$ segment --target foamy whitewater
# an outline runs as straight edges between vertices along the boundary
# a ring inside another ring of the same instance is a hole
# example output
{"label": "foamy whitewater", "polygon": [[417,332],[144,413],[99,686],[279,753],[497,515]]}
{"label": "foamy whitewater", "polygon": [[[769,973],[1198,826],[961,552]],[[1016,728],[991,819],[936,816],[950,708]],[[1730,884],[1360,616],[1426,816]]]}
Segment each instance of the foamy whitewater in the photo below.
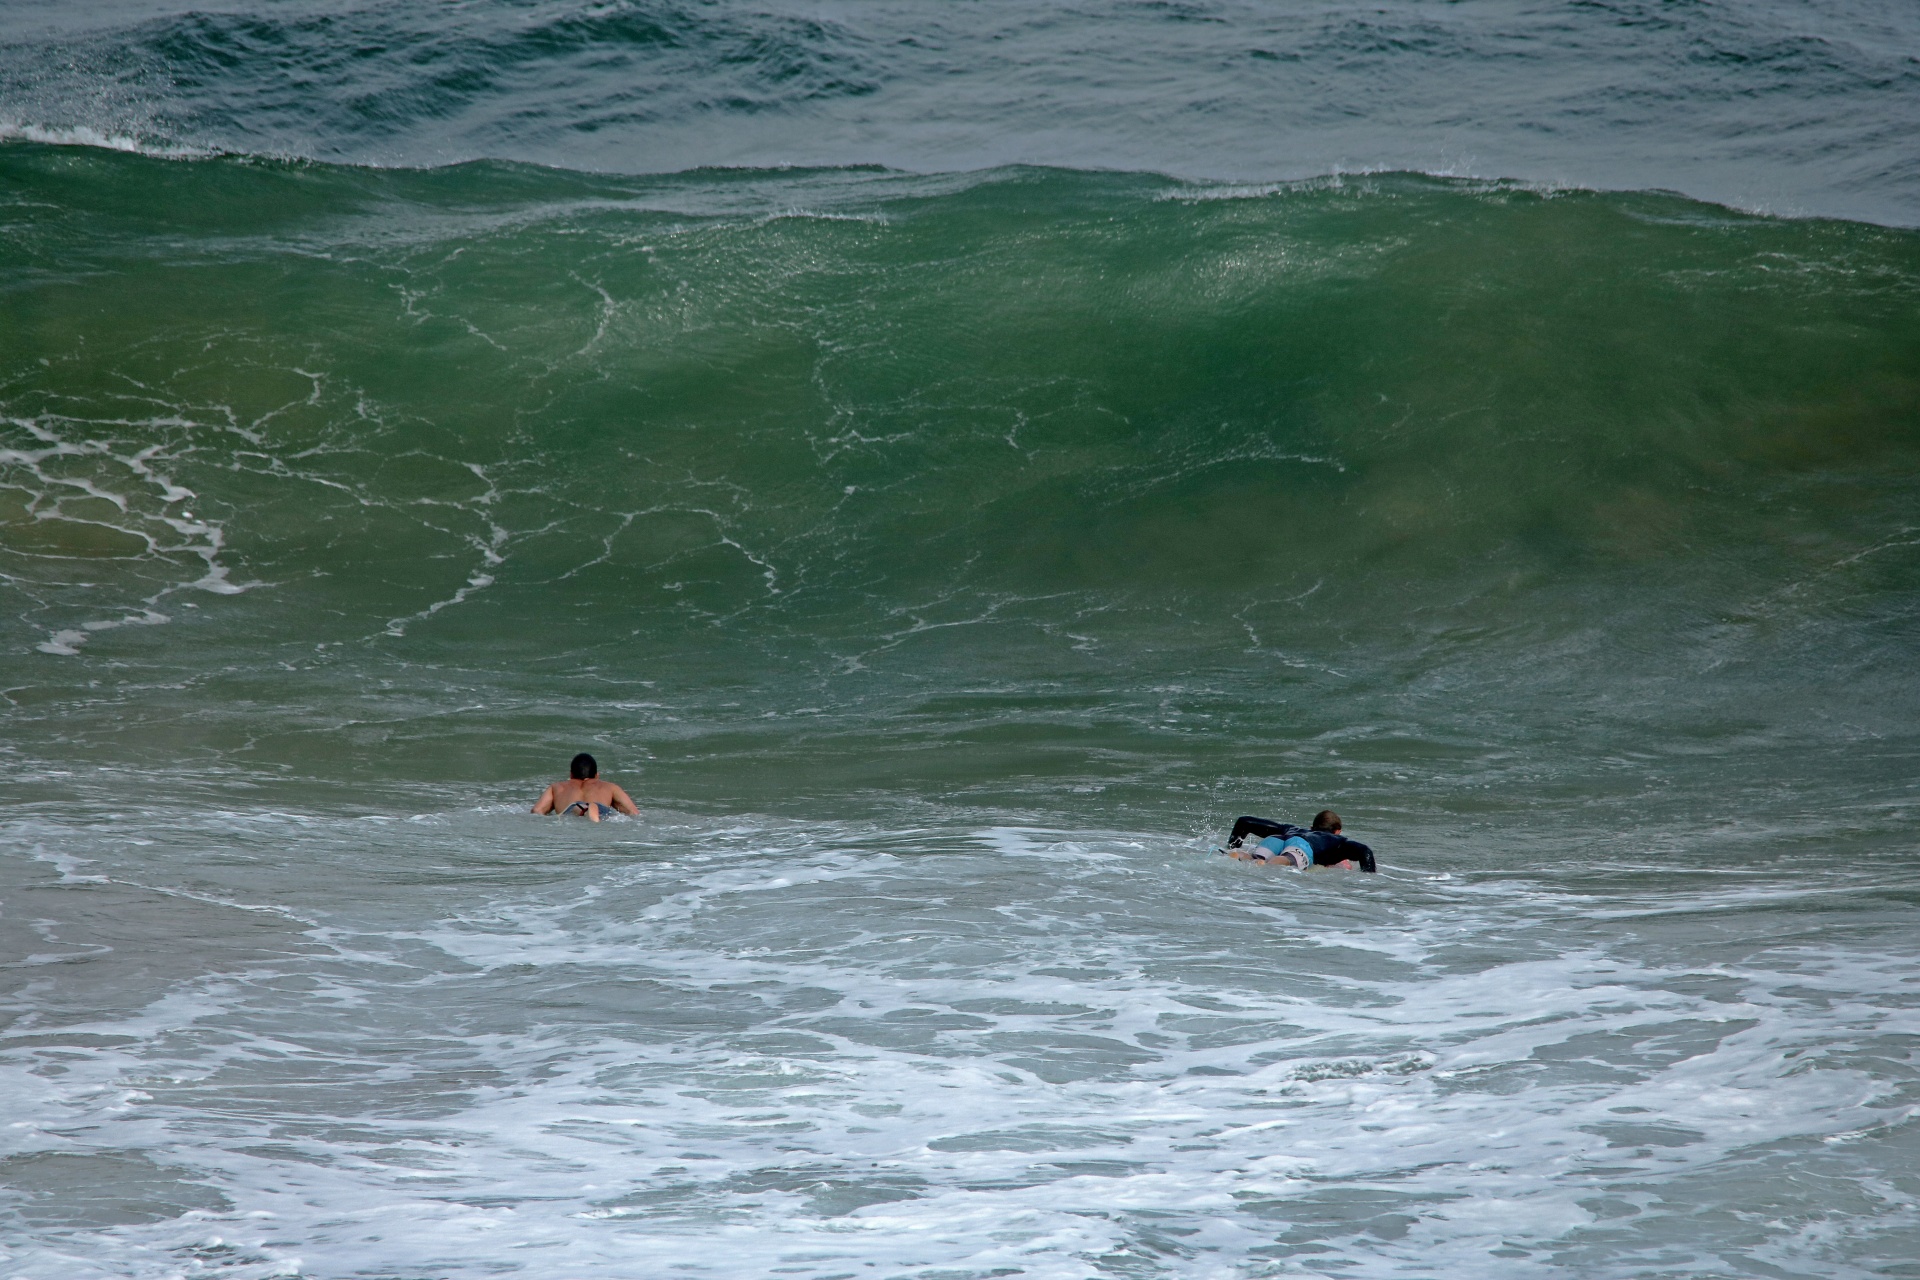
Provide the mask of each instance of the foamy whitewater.
{"label": "foamy whitewater", "polygon": [[[1129,1280],[1311,1276],[1552,1280],[1920,1276],[1920,728],[1920,12],[1906,4],[1005,4],[284,3],[230,8],[33,2],[0,12],[0,1266],[7,1280],[580,1280],[621,1277]],[[1214,853],[1240,813],[1302,821],[1329,804],[1380,855],[1380,874],[1268,871]],[[640,817],[590,825],[526,812],[580,749],[639,801]]]}

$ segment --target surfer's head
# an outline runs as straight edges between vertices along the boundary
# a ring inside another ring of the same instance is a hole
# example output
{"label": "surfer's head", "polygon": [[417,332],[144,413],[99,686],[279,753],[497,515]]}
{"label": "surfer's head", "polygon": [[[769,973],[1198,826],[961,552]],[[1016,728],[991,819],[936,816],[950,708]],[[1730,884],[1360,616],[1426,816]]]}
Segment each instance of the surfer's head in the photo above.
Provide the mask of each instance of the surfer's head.
{"label": "surfer's head", "polygon": [[1312,819],[1312,829],[1316,831],[1325,831],[1337,833],[1341,831],[1342,825],[1339,816],[1333,810],[1322,810]]}
{"label": "surfer's head", "polygon": [[576,755],[570,763],[570,776],[574,779],[592,779],[597,777],[597,763],[592,755],[584,752]]}

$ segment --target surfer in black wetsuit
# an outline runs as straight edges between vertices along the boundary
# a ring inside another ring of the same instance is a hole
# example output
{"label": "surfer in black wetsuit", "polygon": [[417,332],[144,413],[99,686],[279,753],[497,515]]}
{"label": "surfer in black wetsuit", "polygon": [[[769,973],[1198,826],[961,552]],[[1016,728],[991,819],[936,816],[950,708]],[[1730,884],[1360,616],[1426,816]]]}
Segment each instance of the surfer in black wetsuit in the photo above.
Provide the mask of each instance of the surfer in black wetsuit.
{"label": "surfer in black wetsuit", "polygon": [[1239,859],[1296,866],[1349,867],[1357,864],[1362,872],[1377,873],[1375,857],[1369,846],[1343,836],[1340,817],[1331,810],[1323,810],[1315,816],[1310,829],[1251,816],[1237,818],[1227,845],[1229,855]]}

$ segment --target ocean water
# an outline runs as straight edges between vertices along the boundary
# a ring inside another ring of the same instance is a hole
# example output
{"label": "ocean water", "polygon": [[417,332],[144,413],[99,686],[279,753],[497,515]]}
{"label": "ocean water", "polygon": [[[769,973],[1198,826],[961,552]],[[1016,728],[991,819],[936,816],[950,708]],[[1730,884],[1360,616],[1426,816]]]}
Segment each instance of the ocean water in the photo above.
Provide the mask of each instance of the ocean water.
{"label": "ocean water", "polygon": [[[10,4],[0,16],[0,1268],[7,1280],[437,1280],[701,1277],[1114,1279],[1920,1277],[1920,168],[1920,11],[1902,3],[662,4]],[[1329,805],[1380,855],[1379,875],[1253,869],[1212,852],[1241,812],[1302,820]],[[525,809],[583,748],[640,803],[637,821],[536,820]]]}

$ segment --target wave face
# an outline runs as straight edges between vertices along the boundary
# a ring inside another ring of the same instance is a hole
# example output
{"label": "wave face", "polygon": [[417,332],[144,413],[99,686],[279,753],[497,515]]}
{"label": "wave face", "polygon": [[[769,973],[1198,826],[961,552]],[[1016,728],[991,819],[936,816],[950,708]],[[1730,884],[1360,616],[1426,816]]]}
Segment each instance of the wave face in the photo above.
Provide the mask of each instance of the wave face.
{"label": "wave face", "polygon": [[231,9],[153,0],[74,6],[50,0],[15,0],[0,17],[0,132],[171,150],[214,150],[411,166],[495,158],[621,172],[672,172],[699,166],[882,164],[930,173],[1025,163],[1240,180],[1295,179],[1340,170],[1401,170],[1529,179],[1612,189],[1668,189],[1748,208],[1920,224],[1920,183],[1909,145],[1920,124],[1920,12],[1903,0],[1750,0],[1738,5],[1606,0],[1570,5],[1415,0],[1283,6],[1236,0],[1094,0],[1065,7],[987,0],[957,7],[885,0],[848,7],[774,0],[473,0],[427,5],[388,0],[295,0]]}
{"label": "wave face", "polygon": [[[5,369],[8,649],[87,659],[37,676],[96,691],[101,667],[192,684],[276,676],[280,702],[329,705],[377,666],[427,698],[456,666],[497,705],[589,706],[659,684],[777,710],[860,703],[888,729],[930,692],[1056,680],[1123,695],[1204,672],[1213,727],[1292,735],[1385,715],[1476,737],[1483,717],[1563,743],[1570,768],[1643,737],[1903,735],[1913,673],[1914,483],[1920,400],[1915,235],[1845,224],[1765,222],[1663,197],[1565,194],[1394,176],[1254,191],[1034,170],[958,182],[847,172],[609,180],[498,166],[395,173],[10,148],[8,268],[18,326]],[[409,748],[336,745],[323,768],[406,774]],[[329,735],[306,731],[263,752],[315,752]]]}
{"label": "wave face", "polygon": [[[946,178],[840,168],[615,178],[490,161],[419,172],[15,143],[0,148],[0,641],[7,771],[1,933],[20,967],[0,1063],[19,1123],[6,1131],[10,1268],[23,1277],[686,1274],[1080,1276],[1874,1274],[1912,1253],[1920,1220],[1894,1187],[1912,1166],[1913,791],[1920,656],[1920,233],[1851,222],[1766,220],[1691,201],[1391,174],[1250,187],[1024,167]],[[1381,876],[1261,876],[1206,854],[1238,811],[1300,817],[1329,802],[1383,855]],[[538,823],[512,813],[583,746],[647,806],[640,824]]]}

